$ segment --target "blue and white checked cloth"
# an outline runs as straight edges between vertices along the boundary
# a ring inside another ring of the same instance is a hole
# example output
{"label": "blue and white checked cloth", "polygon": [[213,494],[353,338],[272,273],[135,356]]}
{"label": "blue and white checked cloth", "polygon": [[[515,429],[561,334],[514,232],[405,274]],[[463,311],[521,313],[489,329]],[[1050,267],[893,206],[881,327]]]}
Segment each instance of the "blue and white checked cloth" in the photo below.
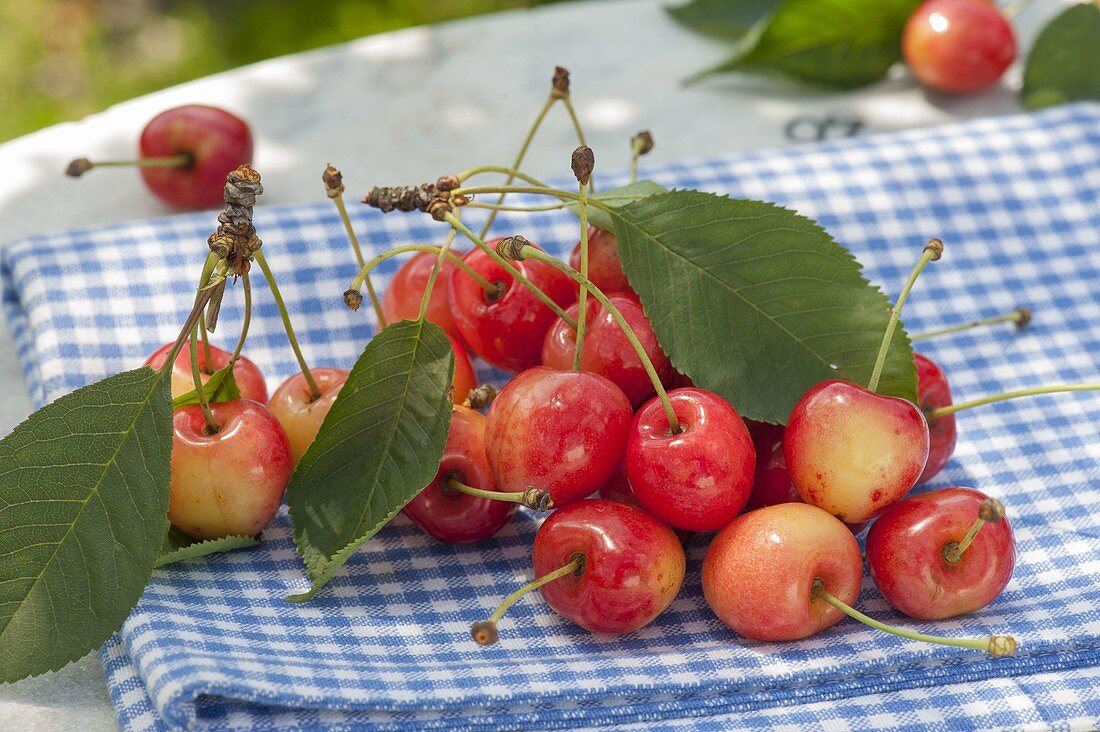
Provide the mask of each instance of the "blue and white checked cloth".
{"label": "blue and white checked cloth", "polygon": [[[512,609],[497,647],[478,648],[469,640],[468,627],[530,573],[529,549],[536,524],[525,516],[479,546],[436,544],[400,517],[368,543],[314,602],[296,606],[282,598],[307,586],[283,512],[258,548],[158,569],[137,608],[100,655],[125,730],[362,727],[381,729],[576,729],[619,724],[635,730],[728,729],[759,726],[871,728],[889,725],[941,727],[1096,727],[1100,713],[1100,397],[1081,394],[1035,398],[961,414],[958,452],[935,485],[971,485],[1004,499],[1015,526],[1019,557],[1015,576],[1001,598],[982,612],[942,623],[916,623],[891,612],[868,579],[859,606],[880,617],[925,631],[971,636],[1010,632],[1022,642],[1018,655],[1008,659],[908,642],[846,621],[807,641],[776,646],[745,641],[723,628],[704,605],[698,573],[706,538],[692,539],[686,587],[668,612],[646,630],[620,638],[595,637],[563,621],[534,596]],[[1036,319],[1027,330],[987,329],[921,344],[949,373],[957,400],[1045,383],[1097,381],[1100,363],[1100,105],[1078,105],[1034,114],[675,165],[650,172],[660,183],[778,201],[816,219],[861,259],[873,280],[895,293],[928,237],[939,236],[948,244],[946,257],[923,274],[904,317],[911,331],[1031,306]],[[4,298],[30,388],[38,403],[133,365],[174,336],[189,303],[214,216],[202,214],[31,238],[6,247],[3,258]],[[255,221],[313,364],[350,365],[372,333],[370,309],[349,313],[340,296],[355,272],[339,220],[328,200],[308,206],[258,209]],[[442,237],[440,226],[421,215],[381,214],[355,207],[354,220],[370,250]],[[275,384],[295,370],[273,306],[262,291],[247,351]],[[501,215],[498,231],[523,234],[560,255],[576,241],[576,222],[566,214]],[[234,338],[241,311],[228,296],[218,338]]]}

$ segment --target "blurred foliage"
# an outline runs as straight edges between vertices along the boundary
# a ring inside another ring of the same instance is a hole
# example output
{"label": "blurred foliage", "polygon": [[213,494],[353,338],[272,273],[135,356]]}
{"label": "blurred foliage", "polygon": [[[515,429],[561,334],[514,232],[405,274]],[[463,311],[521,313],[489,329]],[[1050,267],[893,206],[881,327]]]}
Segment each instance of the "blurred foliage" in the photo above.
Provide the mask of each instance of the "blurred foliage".
{"label": "blurred foliage", "polygon": [[499,10],[538,5],[548,0],[258,0],[246,2],[223,0],[0,0],[0,121],[0,142],[61,121],[76,119],[114,104],[161,88],[259,60],[344,41],[379,32]]}

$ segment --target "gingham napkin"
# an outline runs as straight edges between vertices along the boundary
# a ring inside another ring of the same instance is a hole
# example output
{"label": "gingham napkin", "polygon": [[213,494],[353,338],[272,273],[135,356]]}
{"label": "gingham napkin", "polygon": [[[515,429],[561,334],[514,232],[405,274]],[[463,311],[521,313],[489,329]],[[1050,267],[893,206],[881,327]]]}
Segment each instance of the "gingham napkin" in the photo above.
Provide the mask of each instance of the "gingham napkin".
{"label": "gingham napkin", "polygon": [[[1015,529],[1019,556],[1014,578],[999,600],[979,613],[947,622],[917,623],[890,611],[868,578],[858,604],[871,614],[927,632],[974,636],[1011,632],[1022,643],[1017,656],[1006,659],[904,641],[846,621],[811,639],[783,645],[748,642],[722,627],[703,603],[698,572],[707,537],[691,540],[686,586],[668,612],[646,630],[617,638],[594,636],[563,621],[534,596],[516,605],[502,624],[499,645],[480,649],[469,640],[468,627],[530,573],[533,519],[521,516],[494,538],[473,546],[443,546],[399,518],[366,544],[314,602],[298,606],[282,599],[307,585],[284,510],[257,548],[158,569],[140,603],[100,655],[124,729],[200,728],[573,729],[620,724],[632,729],[913,725],[994,727],[1100,723],[1100,398],[1079,394],[1018,401],[961,414],[959,449],[934,485],[967,484],[1004,499]],[[666,186],[693,187],[776,201],[815,218],[864,262],[870,278],[895,293],[928,237],[939,236],[948,244],[946,257],[923,274],[904,316],[911,332],[1030,305],[1036,320],[1022,333],[1005,326],[921,344],[949,373],[956,400],[1046,383],[1098,381],[1100,347],[1100,106],[1078,105],[1025,115],[670,166],[645,172]],[[188,306],[214,216],[201,214],[26,239],[3,250],[4,299],[30,387],[38,403],[142,361],[149,352],[174,336]],[[371,311],[347,312],[340,296],[355,272],[342,228],[329,201],[294,207],[257,209],[256,224],[313,364],[349,366],[372,334]],[[355,223],[370,250],[443,237],[439,225],[420,215],[380,214],[353,206]],[[275,384],[295,369],[271,301],[260,285],[248,352]],[[560,255],[577,239],[576,222],[565,213],[500,216],[498,232],[523,234]],[[240,313],[229,295],[218,336],[233,338]]]}

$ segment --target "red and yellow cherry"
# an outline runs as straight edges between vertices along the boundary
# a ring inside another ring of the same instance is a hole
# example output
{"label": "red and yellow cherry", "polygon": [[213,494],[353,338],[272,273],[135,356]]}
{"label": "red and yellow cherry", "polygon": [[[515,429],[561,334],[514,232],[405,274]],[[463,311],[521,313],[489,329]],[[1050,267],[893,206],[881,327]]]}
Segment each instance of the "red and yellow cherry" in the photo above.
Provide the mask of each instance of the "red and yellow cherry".
{"label": "red and yellow cherry", "polygon": [[168,517],[173,524],[195,539],[206,540],[232,535],[254,535],[260,532],[275,516],[293,469],[293,461],[287,437],[278,421],[265,405],[255,401],[243,399],[211,404],[210,408],[219,428],[211,435],[200,407],[196,404],[182,407],[174,411],[170,495]]}
{"label": "red and yellow cherry", "polygon": [[477,386],[477,379],[475,371],[466,349],[459,340],[448,334],[454,354],[454,371],[452,379],[453,395],[452,401],[457,404],[463,403],[471,390]]}
{"label": "red and yellow cherry", "polygon": [[814,635],[839,621],[844,614],[815,595],[815,582],[819,581],[830,594],[850,605],[857,599],[862,581],[861,553],[856,540],[845,525],[821,509],[802,503],[783,503],[752,511],[737,518],[714,537],[702,564],[702,586],[707,603],[721,621],[740,635],[759,641],[791,641]]}
{"label": "red and yellow cherry", "polygon": [[[413,320],[419,318],[420,305],[427,282],[438,258],[436,254],[429,252],[420,252],[408,260],[397,270],[383,294],[381,301],[382,311],[388,323],[406,319]],[[448,258],[442,266],[428,304],[426,319],[441,327],[451,338],[462,339],[453,319],[447,295],[449,283],[457,266]],[[462,251],[453,251],[458,257],[464,256]]]}
{"label": "red and yellow cherry", "polygon": [[[586,309],[587,327],[580,365],[581,369],[605,376],[621,388],[636,408],[654,395],[655,390],[651,380],[636,351],[615,321],[599,302],[591,302]],[[625,319],[644,349],[662,383],[667,384],[671,380],[672,366],[659,344],[639,299],[634,294],[618,293],[607,296]],[[576,348],[576,330],[559,317],[546,333],[542,349],[542,365],[561,370],[571,369]],[[567,311],[572,317],[577,318],[579,306],[574,304]]]}
{"label": "red and yellow cherry", "polygon": [[518,492],[532,486],[548,491],[555,505],[560,507],[594,493],[608,481],[623,461],[633,414],[629,401],[620,389],[605,377],[586,372],[560,371],[543,367],[535,367],[521,372],[502,388],[489,407],[485,441],[488,460],[501,491]]}
{"label": "red and yellow cherry", "polygon": [[95,162],[84,159],[73,160],[66,172],[71,176],[78,176],[94,167],[130,165],[138,166],[144,182],[152,193],[170,205],[187,209],[213,208],[222,205],[226,175],[242,164],[252,163],[253,139],[247,123],[224,109],[205,105],[192,104],[168,109],[154,117],[143,129],[139,143],[139,158],[135,161],[109,161]]}
{"label": "red and yellow cherry", "polygon": [[[545,334],[556,318],[555,313],[508,273],[504,268],[481,249],[475,249],[464,257],[464,262],[498,288],[490,294],[475,280],[460,269],[453,273],[448,290],[449,303],[455,325],[472,352],[498,368],[515,372],[538,364]],[[531,260],[511,263],[554,302],[564,308],[577,301],[578,286],[565,274],[547,264]],[[491,248],[499,239],[487,243]]]}
{"label": "red and yellow cherry", "polygon": [[915,484],[926,466],[930,442],[928,425],[921,409],[906,400],[878,394],[853,383],[841,380],[827,380],[811,388],[793,408],[784,434],[784,453],[792,481],[805,502],[823,509],[845,522],[858,523],[872,518],[903,497]]}
{"label": "red and yellow cherry", "polygon": [[701,389],[685,388],[671,391],[667,394],[681,429],[674,434],[660,399],[655,398],[642,407],[635,416],[627,449],[626,465],[630,486],[643,508],[671,526],[690,531],[713,531],[725,526],[746,506],[752,487],[755,464],[755,452],[745,424],[733,407],[718,395]]}
{"label": "red and yellow cherry", "polygon": [[485,491],[499,491],[487,461],[485,450],[485,415],[457,404],[453,409],[450,430],[438,471],[433,481],[404,507],[403,513],[429,535],[444,542],[453,543],[476,541],[493,535],[508,522],[517,507],[517,503],[481,498],[459,492],[449,485],[452,480]]}
{"label": "red and yellow cherry", "polygon": [[[954,413],[928,420],[930,447],[926,465],[917,482],[923,483],[931,479],[944,468],[954,452],[957,438],[957,427]],[[926,414],[932,410],[952,405],[952,396],[945,373],[934,361],[920,354],[915,354],[915,359],[918,381],[918,404]]]}
{"label": "red and yellow cherry", "polygon": [[1012,27],[995,3],[988,0],[927,0],[911,15],[903,31],[902,46],[905,59],[909,67],[923,85],[938,91],[954,94],[974,92],[992,85],[1000,78],[1016,57],[1016,40]]}
{"label": "red and yellow cherry", "polygon": [[1015,542],[1013,532],[999,503],[976,490],[951,486],[910,497],[889,508],[871,527],[866,542],[868,567],[878,589],[891,605],[909,616],[924,620],[944,619],[976,611],[986,606],[999,596],[1009,581],[1015,564]]}
{"label": "red and yellow cherry", "polygon": [[[588,278],[599,289],[606,294],[617,293],[634,293],[622,269],[622,265],[618,250],[618,242],[615,234],[591,225],[588,231]],[[569,263],[574,270],[581,271],[580,253],[581,243],[578,242],[571,254]]]}
{"label": "red and yellow cherry", "polygon": [[[243,399],[249,399],[260,402],[267,402],[267,390],[264,378],[256,365],[246,357],[241,356],[234,365],[233,374]],[[184,347],[177,357],[171,372],[171,391],[173,399],[195,390],[189,351]],[[204,384],[208,381],[211,373],[228,365],[232,354],[228,351],[210,345],[211,363],[207,366],[203,347],[198,348],[198,360],[201,378]],[[166,344],[153,353],[144,364],[158,370],[164,363],[174,344]]]}
{"label": "red and yellow cherry", "polygon": [[269,405],[271,411],[281,424],[289,441],[293,461],[296,466],[314,440],[320,427],[350,373],[342,368],[312,368],[310,372],[321,394],[313,399],[310,388],[301,372],[296,373],[283,382],[272,395]]}

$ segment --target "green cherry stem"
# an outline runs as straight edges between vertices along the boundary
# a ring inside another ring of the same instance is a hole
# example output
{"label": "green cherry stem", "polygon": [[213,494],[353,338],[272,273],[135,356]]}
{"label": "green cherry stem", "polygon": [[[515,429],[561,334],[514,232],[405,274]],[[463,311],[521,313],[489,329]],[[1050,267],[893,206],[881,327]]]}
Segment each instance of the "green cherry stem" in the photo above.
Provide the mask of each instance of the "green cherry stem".
{"label": "green cherry stem", "polygon": [[[338,189],[327,189],[328,194],[335,204],[358,263],[361,269],[365,266],[365,259],[358,238],[348,214],[342,193],[343,185],[341,184]],[[364,276],[364,283],[379,325],[379,330],[387,325],[378,295],[369,276]]]}
{"label": "green cherry stem", "polygon": [[811,599],[821,599],[848,616],[878,630],[912,640],[947,646],[985,651],[996,658],[1014,654],[1017,646],[1015,639],[1010,636],[992,636],[984,638],[967,639],[928,635],[891,626],[874,619],[853,608],[824,589],[824,582],[820,579],[814,579]]}
{"label": "green cherry stem", "polygon": [[[392,248],[381,253],[365,263],[349,287],[349,291],[359,291],[369,272],[385,260],[410,252],[424,252],[438,254],[444,249],[440,245],[412,244]],[[446,259],[453,263],[478,283],[491,296],[499,291],[499,287],[488,280],[470,266],[462,258],[447,250]]]}
{"label": "green cherry stem", "polygon": [[171,372],[174,367],[175,361],[181,351],[183,346],[189,339],[189,335],[198,323],[203,310],[210,300],[215,287],[208,284],[206,287],[200,288],[197,292],[193,306],[182,327],[159,372],[162,377]]}
{"label": "green cherry stem", "polygon": [[653,149],[654,143],[652,134],[647,130],[642,130],[635,135],[631,140],[631,151],[630,182],[635,183],[637,179],[639,157],[648,153]]}
{"label": "green cherry stem", "polygon": [[[578,179],[579,191],[580,255],[580,275],[583,281],[589,281],[589,251],[587,209],[587,196],[594,164],[594,157],[591,148],[583,145],[574,151],[572,158],[572,165],[574,173]],[[572,368],[575,372],[581,370],[582,355],[587,324],[587,303],[588,289],[582,286],[579,291],[577,323]]]}
{"label": "green cherry stem", "polygon": [[965,402],[958,403],[928,411],[925,415],[929,421],[961,411],[972,408],[1017,398],[1037,395],[1075,392],[1096,391],[1100,390],[1100,384],[1073,384],[1069,385],[1058,385],[1017,390],[998,395],[985,397]]}
{"label": "green cherry stem", "polygon": [[297,340],[289,314],[274,275],[261,249],[254,252],[254,259],[260,267],[268,284],[280,314],[286,335],[297,360],[310,393],[310,402],[314,401],[320,397],[322,393],[312,375]]}
{"label": "green cherry stem", "polygon": [[[577,114],[570,97],[567,93],[563,98],[563,102],[567,111],[575,131],[577,138],[579,147],[587,147],[583,130]],[[590,188],[594,191],[596,186],[590,179],[589,184]]]}
{"label": "green cherry stem", "polygon": [[583,554],[577,553],[570,557],[570,561],[560,568],[544,575],[526,584],[508,596],[494,611],[487,620],[475,622],[471,628],[471,636],[480,645],[490,645],[496,643],[499,637],[497,624],[510,607],[527,594],[558,579],[571,575],[579,576],[584,572],[585,564],[585,558]]}
{"label": "green cherry stem", "polygon": [[595,299],[606,309],[636,352],[654,387],[666,414],[672,434],[679,434],[682,429],[665,389],[648,355],[634,332],[618,309],[600,289],[568,265],[547,253],[528,244],[520,237],[511,237],[500,242],[497,247],[521,259],[531,259],[545,263],[564,273],[590,292]]}
{"label": "green cherry stem", "polygon": [[497,173],[509,176],[509,185],[514,179],[518,178],[527,182],[534,186],[547,187],[546,183],[517,169],[503,166],[485,165],[472,168],[457,174],[456,178],[461,182],[463,182],[472,177],[480,174],[491,173]]}
{"label": "green cherry stem", "polygon": [[[452,196],[500,193],[524,193],[534,195],[542,195],[555,197],[567,201],[579,201],[579,194],[550,187],[532,186],[514,186],[510,185],[490,186],[473,186],[457,188],[451,192]],[[611,207],[598,198],[589,198],[589,204],[611,213]]]}
{"label": "green cherry stem", "polygon": [[227,368],[232,369],[240,358],[249,330],[251,321],[253,301],[250,277],[248,272],[244,272],[241,277],[243,296],[243,316],[241,332],[238,341],[230,359]]}
{"label": "green cherry stem", "polygon": [[[204,360],[203,369],[208,374],[213,372],[212,366],[213,362],[212,354],[209,341],[209,336],[205,314],[205,312],[200,312],[199,317],[199,330],[202,340],[202,344]],[[218,259],[213,253],[209,253],[200,276],[199,287],[200,289],[206,286],[212,274]]]}
{"label": "green cherry stem", "polygon": [[1001,323],[1014,323],[1018,329],[1025,327],[1032,319],[1032,313],[1028,308],[1020,307],[1008,313],[992,317],[934,329],[910,336],[910,340],[914,342],[934,338],[945,335],[957,333],[972,329],[994,325]]}
{"label": "green cherry stem", "polygon": [[463,208],[481,209],[497,211],[520,212],[541,212],[559,210],[568,206],[569,204],[565,202],[540,206],[524,206],[502,205],[472,201],[463,205]]}
{"label": "green cherry stem", "polygon": [[96,167],[130,167],[149,168],[160,167],[183,168],[190,166],[194,160],[192,155],[187,152],[173,156],[151,157],[129,160],[115,160],[93,161],[87,158],[80,158],[72,160],[66,168],[66,175],[70,177],[78,177]]}
{"label": "green cherry stem", "polygon": [[945,561],[953,565],[959,562],[983,526],[987,523],[998,523],[1004,518],[1005,509],[1002,503],[994,498],[987,498],[979,505],[978,516],[961,542],[950,541],[943,546],[941,553]]}
{"label": "green cherry stem", "polygon": [[[450,228],[443,244],[439,249],[436,260],[425,286],[418,313],[418,320],[425,321],[431,297],[444,261],[449,254],[456,235],[455,228]],[[491,284],[485,291],[489,297],[499,293],[499,288]],[[482,283],[488,282],[479,275],[478,280]],[[464,271],[471,269],[464,266]]]}
{"label": "green cherry stem", "polygon": [[206,425],[207,434],[216,434],[220,428],[211,410],[205,390],[205,386],[202,380],[198,362],[198,323],[193,328],[190,340],[190,356],[192,372],[198,404],[203,414]]}
{"label": "green cherry stem", "polygon": [[465,484],[455,476],[448,476],[443,485],[449,490],[484,499],[516,503],[537,511],[548,511],[555,507],[549,492],[532,486],[523,491],[505,492],[484,490]]}
{"label": "green cherry stem", "polygon": [[899,321],[902,310],[908,296],[920,273],[929,262],[940,259],[944,250],[943,242],[936,238],[932,238],[924,247],[922,255],[910,274],[893,308],[878,354],[870,380],[867,388],[874,393],[877,389],[892,339],[893,334]]}

